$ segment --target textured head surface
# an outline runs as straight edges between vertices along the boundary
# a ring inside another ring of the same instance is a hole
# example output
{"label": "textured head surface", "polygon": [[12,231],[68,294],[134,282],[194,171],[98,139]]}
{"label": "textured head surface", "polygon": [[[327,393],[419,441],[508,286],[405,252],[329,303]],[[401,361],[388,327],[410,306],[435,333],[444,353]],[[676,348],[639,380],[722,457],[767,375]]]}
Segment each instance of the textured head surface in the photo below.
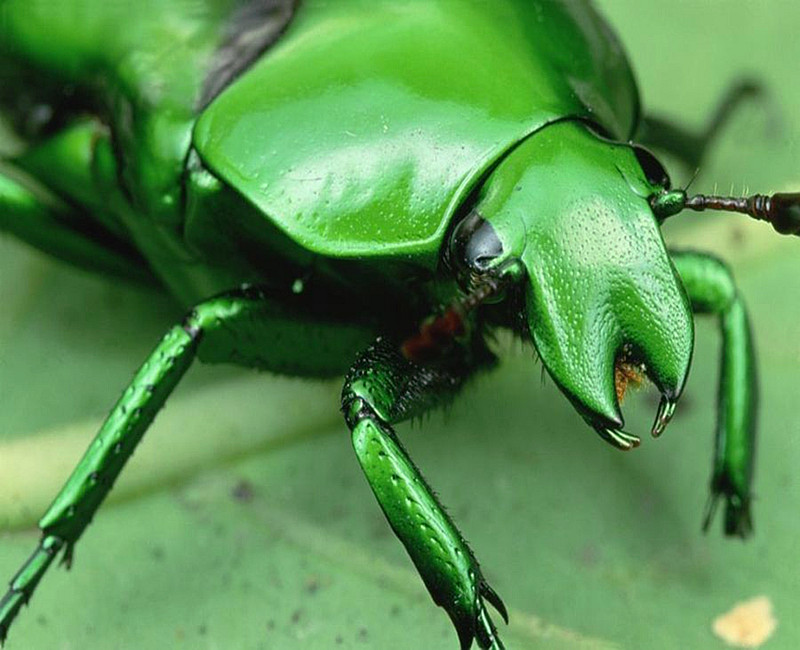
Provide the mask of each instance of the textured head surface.
{"label": "textured head surface", "polygon": [[524,142],[499,165],[483,189],[477,210],[493,227],[504,251],[493,263],[502,264],[513,258],[521,261],[524,271],[526,321],[533,341],[550,375],[594,427],[619,429],[623,424],[615,388],[615,367],[622,363],[644,365],[645,372],[669,401],[677,398],[683,387],[691,359],[693,340],[693,322],[687,298],[669,257],[646,197],[653,191],[630,147],[603,141],[578,122],[564,121],[547,127]]}

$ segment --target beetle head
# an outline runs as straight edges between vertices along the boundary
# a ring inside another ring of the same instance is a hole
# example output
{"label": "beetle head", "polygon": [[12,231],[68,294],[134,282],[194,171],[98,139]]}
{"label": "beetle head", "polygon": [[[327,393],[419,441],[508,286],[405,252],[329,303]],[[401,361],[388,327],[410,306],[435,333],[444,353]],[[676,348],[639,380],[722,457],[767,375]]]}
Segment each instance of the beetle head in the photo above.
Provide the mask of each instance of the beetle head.
{"label": "beetle head", "polygon": [[475,211],[456,228],[450,242],[450,256],[458,260],[462,285],[485,275],[508,276],[524,296],[523,330],[527,330],[549,374],[591,426],[614,445],[625,449],[638,444],[638,439],[623,432],[619,401],[627,382],[642,371],[662,392],[662,401],[652,433],[659,434],[671,416],[686,379],[693,346],[693,322],[688,300],[665,248],[659,229],[646,197],[663,188],[666,181],[653,176],[659,169],[642,163],[642,152],[600,139],[579,122],[565,121],[551,124],[524,141],[499,164],[481,189]]}

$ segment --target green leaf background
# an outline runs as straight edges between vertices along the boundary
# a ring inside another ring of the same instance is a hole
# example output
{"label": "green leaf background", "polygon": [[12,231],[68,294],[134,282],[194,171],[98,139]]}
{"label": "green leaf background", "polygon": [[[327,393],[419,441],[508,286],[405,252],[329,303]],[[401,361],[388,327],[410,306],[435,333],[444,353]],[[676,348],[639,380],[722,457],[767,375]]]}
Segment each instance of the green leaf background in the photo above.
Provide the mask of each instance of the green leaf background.
{"label": "green leaf background", "polygon": [[[699,531],[710,467],[719,340],[712,322],[699,323],[693,372],[674,421],[663,437],[625,455],[600,442],[541,373],[528,351],[511,341],[500,342],[504,362],[499,371],[476,380],[452,409],[399,432],[480,557],[487,576],[510,607],[512,623],[504,632],[509,648],[723,648],[711,632],[711,620],[740,600],[763,594],[773,601],[778,629],[765,648],[800,648],[800,414],[800,242],[781,239],[767,227],[736,216],[683,215],[665,230],[672,245],[715,251],[731,264],[750,308],[761,365],[761,411],[755,511],[756,535],[746,543],[724,539],[717,525],[707,536]],[[108,502],[78,545],[74,570],[52,569],[12,630],[8,649],[198,648],[202,649],[365,648],[457,648],[457,640],[444,613],[433,606],[361,477],[337,406],[338,387],[197,365],[160,416]],[[73,270],[2,236],[0,256],[0,575],[10,577],[38,540],[33,524],[74,464],[107,410],[158,337],[180,314],[166,297],[114,283]],[[645,108],[699,128],[727,88],[743,75],[756,76],[769,91],[766,99],[742,106],[713,147],[693,187],[699,191],[776,191],[800,188],[799,4],[787,0],[665,3],[604,0],[599,4],[627,46],[640,80]],[[624,403],[630,431],[646,432],[655,409],[656,395],[646,389]],[[674,166],[676,185],[691,174]]]}

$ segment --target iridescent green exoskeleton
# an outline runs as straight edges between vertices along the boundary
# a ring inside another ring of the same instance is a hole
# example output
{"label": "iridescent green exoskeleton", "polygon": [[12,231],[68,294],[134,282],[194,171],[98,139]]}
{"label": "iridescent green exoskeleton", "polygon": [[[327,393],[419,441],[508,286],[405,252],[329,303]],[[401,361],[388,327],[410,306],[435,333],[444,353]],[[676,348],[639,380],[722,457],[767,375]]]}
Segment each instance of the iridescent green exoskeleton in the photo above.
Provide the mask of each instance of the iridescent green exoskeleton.
{"label": "iridescent green exoskeleton", "polygon": [[497,362],[487,342],[493,329],[506,328],[534,346],[546,370],[591,428],[620,450],[637,446],[638,438],[624,431],[619,402],[629,380],[647,376],[663,395],[651,433],[661,435],[679,402],[693,354],[693,312],[716,315],[723,340],[716,446],[707,519],[721,501],[727,535],[749,534],[756,408],[756,371],[747,314],[726,265],[702,253],[666,251],[658,225],[684,209],[724,209],[768,221],[781,233],[800,233],[800,194],[736,198],[696,195],[672,188],[660,162],[632,140],[649,126],[650,141],[691,160],[704,141],[660,122],[640,123],[637,91],[628,62],[609,28],[589,5],[568,0],[416,1],[209,0],[205,4],[146,0],[100,3],[7,0],[0,8],[0,112],[19,137],[0,169],[0,228],[74,265],[128,280],[160,285],[188,308],[186,318],[167,333],[134,377],[73,474],[40,521],[42,540],[0,601],[0,642],[56,556],[66,560],[152,420],[195,358],[308,377],[346,376],[341,405],[358,460],[376,498],[435,601],[452,619],[462,647],[503,648],[486,603],[506,618],[504,604],[483,577],[475,557],[394,433],[393,425],[452,400],[466,380]]}

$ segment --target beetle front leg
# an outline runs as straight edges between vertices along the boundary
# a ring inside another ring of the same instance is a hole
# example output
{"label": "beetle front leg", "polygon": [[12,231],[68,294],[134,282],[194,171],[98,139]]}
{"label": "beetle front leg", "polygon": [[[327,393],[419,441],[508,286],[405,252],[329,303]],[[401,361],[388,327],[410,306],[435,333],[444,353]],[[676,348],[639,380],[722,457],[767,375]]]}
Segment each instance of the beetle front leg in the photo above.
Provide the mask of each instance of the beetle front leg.
{"label": "beetle front leg", "polygon": [[727,535],[748,536],[753,530],[750,510],[757,409],[757,382],[755,357],[750,327],[744,304],[739,295],[730,272],[724,263],[712,256],[698,253],[673,253],[672,257],[695,312],[717,315],[722,336],[716,440],[710,497],[704,520],[704,529],[708,529],[719,499],[725,500],[724,530]]}
{"label": "beetle front leg", "polygon": [[391,424],[420,414],[454,395],[466,378],[468,370],[418,365],[404,358],[398,346],[381,339],[359,357],[347,377],[342,396],[342,404],[356,454],[367,479],[389,523],[409,554],[436,604],[446,609],[455,626],[463,649],[469,648],[475,638],[481,648],[500,650],[503,645],[486,609],[484,599],[494,605],[507,622],[507,614],[502,601],[484,579],[477,561],[456,527],[394,433]]}

